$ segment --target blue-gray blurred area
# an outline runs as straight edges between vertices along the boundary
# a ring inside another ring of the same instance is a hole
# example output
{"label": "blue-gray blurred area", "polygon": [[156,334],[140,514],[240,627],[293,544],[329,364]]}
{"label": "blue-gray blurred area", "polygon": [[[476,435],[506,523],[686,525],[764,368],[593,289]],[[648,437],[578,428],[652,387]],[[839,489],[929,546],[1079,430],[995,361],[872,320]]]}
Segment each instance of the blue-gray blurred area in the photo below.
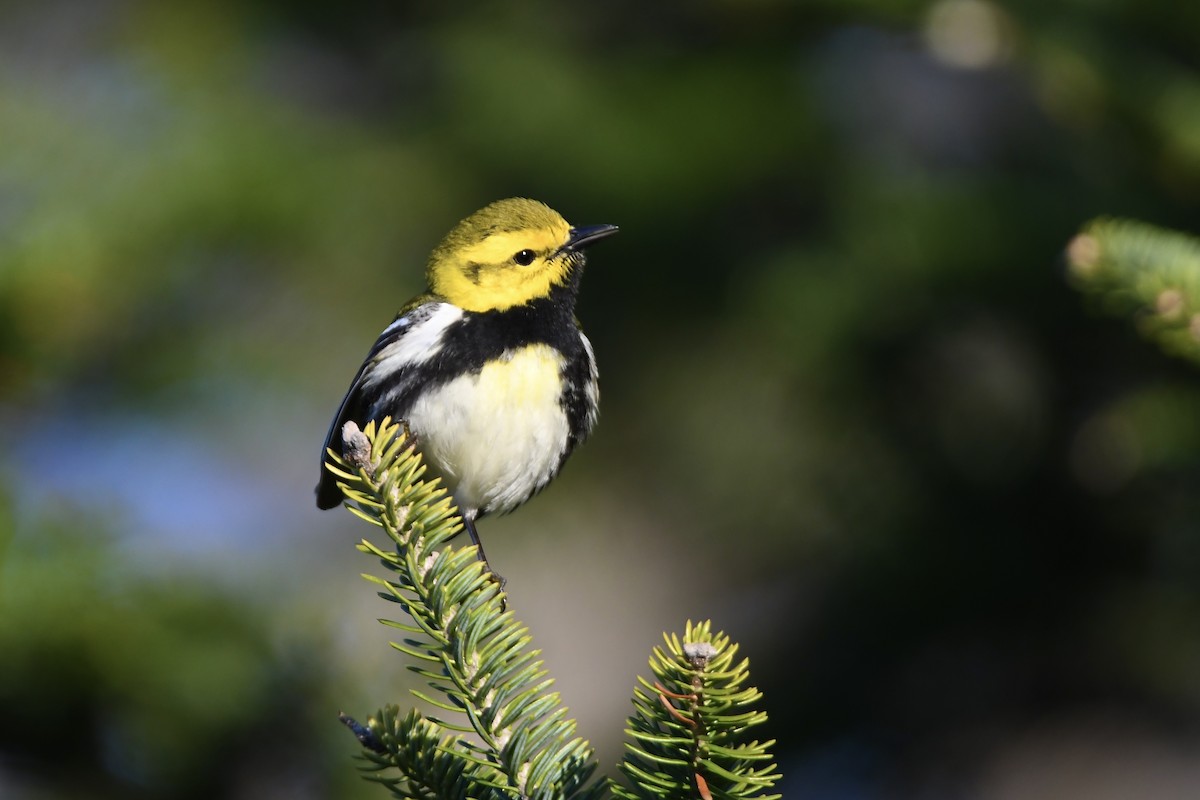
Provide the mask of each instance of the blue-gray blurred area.
{"label": "blue-gray blurred area", "polygon": [[1098,319],[1067,286],[1060,253],[1085,219],[1111,213],[1196,231],[1200,217],[1200,4],[1145,0],[1001,3],[997,0],[413,3],[12,0],[0,6],[0,790],[3,798],[364,798],[384,795],[354,772],[355,741],[335,720],[339,709],[363,717],[388,701],[408,706],[411,679],[376,618],[396,613],[358,575],[379,569],[353,547],[375,531],[342,511],[318,513],[311,494],[327,423],[367,347],[404,301],[422,289],[425,255],[454,221],[496,198],[525,194],[548,202],[575,224],[618,223],[621,234],[593,248],[578,312],[601,361],[602,425],[551,488],[510,517],[482,521],[482,537],[584,733],[615,764],[632,687],[660,633],[708,617],[740,643],[765,698],[787,798],[967,800],[1200,796],[1200,374],[1138,339],[1129,321]]}

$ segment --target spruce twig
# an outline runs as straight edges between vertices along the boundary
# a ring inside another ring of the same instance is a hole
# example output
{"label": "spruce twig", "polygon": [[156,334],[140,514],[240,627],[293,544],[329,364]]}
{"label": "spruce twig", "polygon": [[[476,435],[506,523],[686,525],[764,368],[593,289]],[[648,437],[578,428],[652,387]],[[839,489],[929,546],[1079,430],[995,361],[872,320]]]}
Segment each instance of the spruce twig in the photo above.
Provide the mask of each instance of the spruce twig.
{"label": "spruce twig", "polygon": [[439,481],[424,479],[425,468],[406,431],[386,419],[361,431],[351,422],[343,431],[345,453],[328,453],[351,512],[385,531],[394,547],[384,549],[364,539],[357,548],[379,560],[389,574],[387,578],[363,576],[380,587],[379,596],[402,606],[411,621],[379,620],[408,635],[392,646],[415,659],[409,669],[426,678],[434,694],[414,689],[413,694],[437,708],[437,719],[387,705],[364,723],[339,715],[361,744],[366,777],[387,787],[394,797],[416,800],[497,800],[507,798],[546,800],[597,800],[609,792],[626,799],[776,800],[780,795],[765,795],[779,777],[769,751],[774,742],[746,741],[745,732],[765,722],[766,714],[750,708],[762,695],[747,686],[748,661],[735,662],[737,649],[723,633],[712,634],[710,623],[688,624],[683,637],[669,636],[651,657],[652,682],[640,678],[628,731],[632,738],[622,768],[633,788],[591,779],[596,767],[590,745],[579,737],[530,642],[528,631],[503,606],[503,592],[478,561],[475,546],[453,547],[449,543],[463,525]]}
{"label": "spruce twig", "polygon": [[694,625],[689,621],[683,637],[665,636],[665,647],[655,647],[649,664],[655,680],[640,679],[634,698],[635,712],[629,719],[627,754],[620,768],[631,782],[631,789],[613,784],[614,794],[628,800],[730,800],[745,798],[776,800],[781,795],[764,795],[780,777],[769,751],[774,741],[745,740],[746,731],[765,722],[766,714],[750,707],[762,698],[758,689],[744,686],[748,678],[748,660],[735,661],[738,647],[724,633],[712,633],[710,621]]}
{"label": "spruce twig", "polygon": [[[413,694],[436,707],[443,718],[426,718],[414,711],[403,718],[395,707],[385,708],[363,725],[351,726],[363,746],[368,770],[379,773],[390,768],[399,774],[373,775],[399,798],[534,798],[548,800],[599,798],[605,784],[590,782],[595,766],[590,744],[575,736],[575,727],[530,643],[529,631],[504,608],[502,590],[479,563],[475,546],[454,547],[447,544],[462,528],[461,519],[437,480],[424,480],[425,467],[406,432],[388,419],[359,431],[351,422],[344,431],[345,454],[328,453],[351,512],[386,531],[395,548],[383,549],[364,539],[357,547],[378,559],[390,577],[363,576],[380,587],[380,597],[400,604],[412,622],[380,621],[409,635],[392,646],[417,660],[408,668],[427,679],[435,694],[414,690]],[[465,730],[478,736],[477,743],[458,735]]]}

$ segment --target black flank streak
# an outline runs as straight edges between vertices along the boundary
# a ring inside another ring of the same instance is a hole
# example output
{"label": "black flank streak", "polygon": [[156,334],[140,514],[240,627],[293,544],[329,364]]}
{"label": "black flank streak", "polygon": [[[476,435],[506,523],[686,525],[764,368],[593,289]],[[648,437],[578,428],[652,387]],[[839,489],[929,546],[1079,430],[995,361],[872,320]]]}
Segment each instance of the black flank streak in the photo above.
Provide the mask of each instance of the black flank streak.
{"label": "black flank streak", "polygon": [[[588,434],[586,423],[589,409],[586,389],[591,376],[592,362],[581,343],[580,351],[576,357],[569,357],[563,369],[565,380],[563,396],[560,401],[567,415],[570,432],[568,447],[561,458],[564,462],[570,453]],[[582,334],[576,331],[577,337]]]}

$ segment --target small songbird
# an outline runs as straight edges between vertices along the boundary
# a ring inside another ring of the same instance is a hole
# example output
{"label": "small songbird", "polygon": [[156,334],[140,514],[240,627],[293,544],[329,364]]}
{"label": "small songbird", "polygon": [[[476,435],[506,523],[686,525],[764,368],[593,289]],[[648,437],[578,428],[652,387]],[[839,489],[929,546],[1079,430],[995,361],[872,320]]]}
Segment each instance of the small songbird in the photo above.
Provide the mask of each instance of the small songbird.
{"label": "small songbird", "polygon": [[[585,258],[584,247],[617,231],[614,225],[572,227],[550,207],[531,199],[515,198],[496,201],[459,222],[432,252],[427,267],[428,293],[411,300],[382,332],[359,369],[330,426],[323,449],[342,453],[342,426],[349,420],[361,426],[386,416],[405,421],[425,459],[452,494],[466,528],[486,565],[475,522],[486,514],[511,512],[548,484],[560,470],[568,456],[592,431],[598,416],[598,375],[593,351],[574,314]],[[334,508],[345,499],[332,474],[323,467],[316,491],[318,508]]]}

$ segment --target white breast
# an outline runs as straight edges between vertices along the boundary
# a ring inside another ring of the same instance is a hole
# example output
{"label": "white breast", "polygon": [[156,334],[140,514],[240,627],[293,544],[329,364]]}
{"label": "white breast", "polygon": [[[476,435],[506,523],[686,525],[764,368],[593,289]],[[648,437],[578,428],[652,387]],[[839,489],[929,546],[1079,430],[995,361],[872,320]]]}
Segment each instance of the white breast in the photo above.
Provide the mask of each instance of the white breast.
{"label": "white breast", "polygon": [[563,357],[557,350],[542,343],[508,351],[498,362],[489,363],[477,374],[462,376],[420,396],[408,415],[409,427],[419,438],[421,450],[435,470],[445,479],[461,510],[498,514],[513,510],[556,475],[569,437],[568,419],[560,404]]}

